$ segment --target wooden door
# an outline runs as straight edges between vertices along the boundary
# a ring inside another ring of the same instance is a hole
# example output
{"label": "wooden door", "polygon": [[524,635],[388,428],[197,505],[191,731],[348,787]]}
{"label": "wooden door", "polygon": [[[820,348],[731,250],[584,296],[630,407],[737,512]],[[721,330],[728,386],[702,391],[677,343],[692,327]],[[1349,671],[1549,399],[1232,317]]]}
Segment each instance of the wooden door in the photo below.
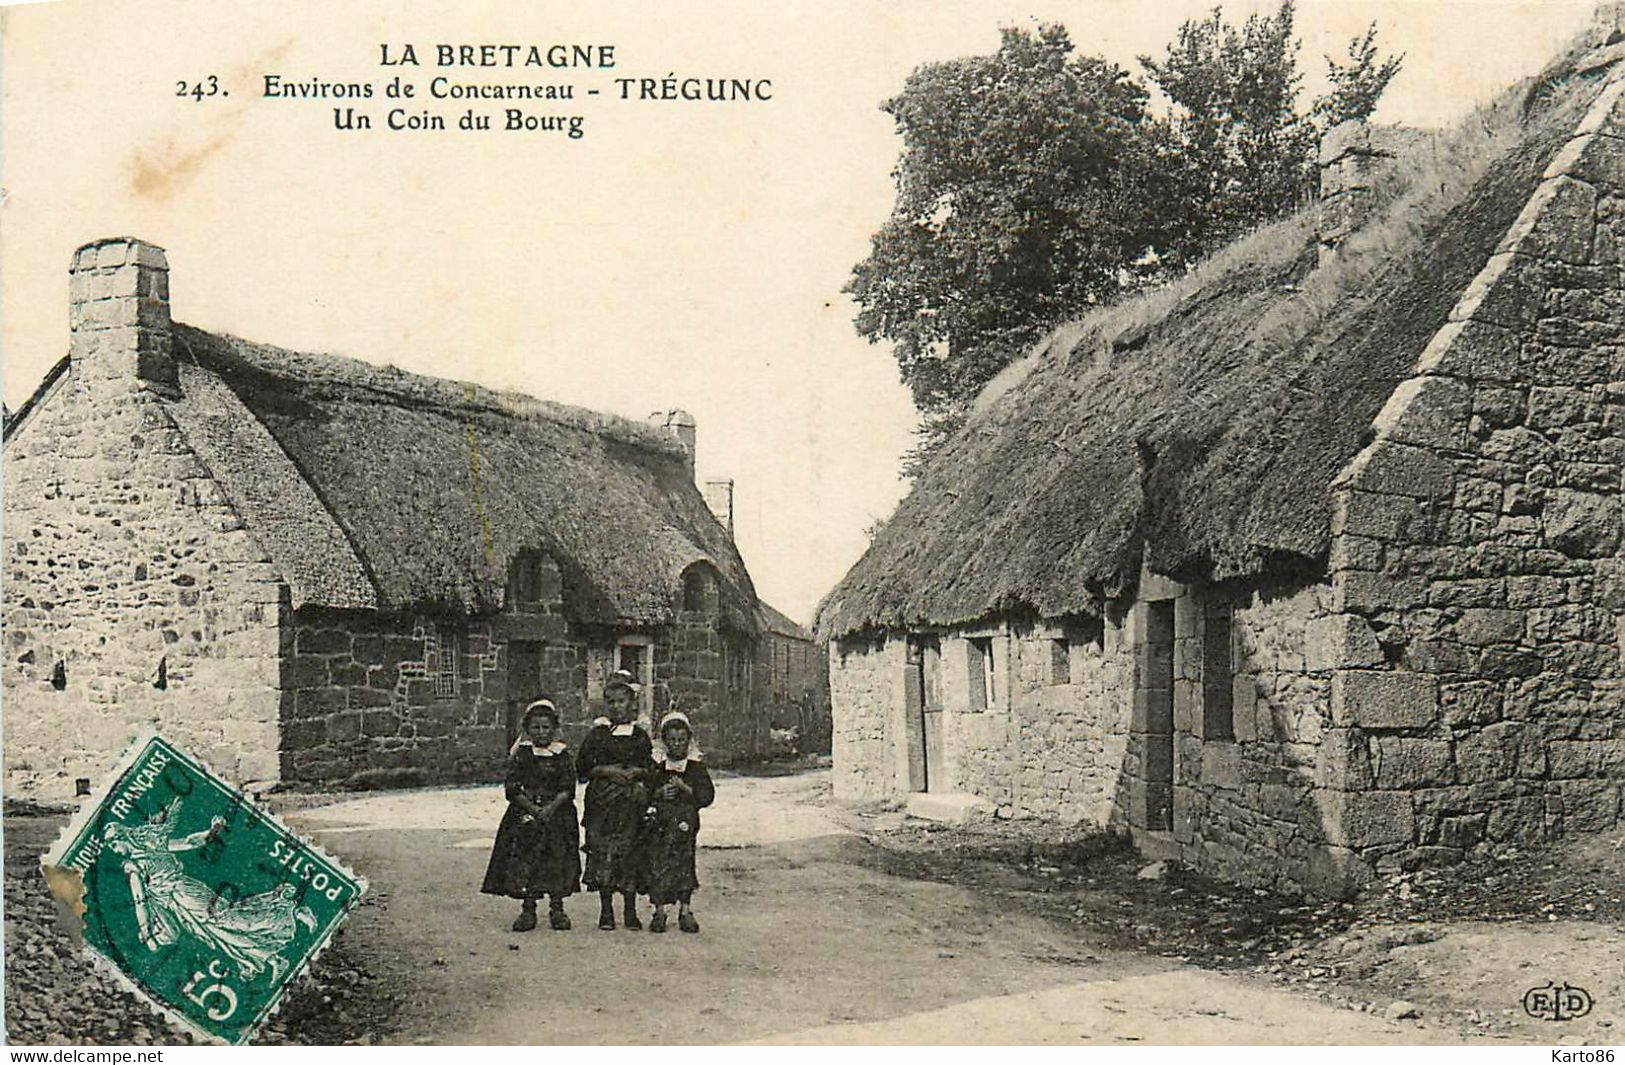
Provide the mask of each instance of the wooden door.
{"label": "wooden door", "polygon": [[950,791],[946,771],[944,723],[945,718],[941,687],[941,665],[940,642],[935,636],[923,640],[921,658],[924,745],[926,769],[926,791]]}
{"label": "wooden door", "polygon": [[1145,827],[1152,830],[1171,830],[1173,823],[1173,764],[1174,608],[1171,600],[1147,603],[1148,611],[1144,666],[1141,680],[1145,711],[1144,733]]}
{"label": "wooden door", "polygon": [[941,771],[944,764],[943,735],[943,713],[940,678],[940,642],[936,636],[913,636],[908,641],[905,680],[905,741],[908,758],[909,791],[924,792],[946,789],[946,781]]}
{"label": "wooden door", "polygon": [[905,672],[905,700],[904,741],[907,757],[907,789],[912,792],[928,791],[928,777],[925,734],[923,648],[917,638],[910,638],[907,645]]}

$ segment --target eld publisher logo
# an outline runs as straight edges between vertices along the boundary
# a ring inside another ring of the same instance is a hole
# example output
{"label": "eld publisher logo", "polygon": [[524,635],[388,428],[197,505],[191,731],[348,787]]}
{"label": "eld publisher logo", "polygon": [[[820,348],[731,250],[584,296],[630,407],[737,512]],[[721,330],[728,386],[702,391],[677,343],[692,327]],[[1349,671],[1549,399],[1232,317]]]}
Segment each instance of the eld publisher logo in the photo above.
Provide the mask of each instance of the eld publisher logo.
{"label": "eld publisher logo", "polygon": [[1554,1021],[1568,1021],[1586,1016],[1592,1010],[1593,1000],[1589,993],[1582,988],[1572,985],[1547,982],[1549,984],[1528,990],[1522,1000],[1523,1009],[1532,1018]]}

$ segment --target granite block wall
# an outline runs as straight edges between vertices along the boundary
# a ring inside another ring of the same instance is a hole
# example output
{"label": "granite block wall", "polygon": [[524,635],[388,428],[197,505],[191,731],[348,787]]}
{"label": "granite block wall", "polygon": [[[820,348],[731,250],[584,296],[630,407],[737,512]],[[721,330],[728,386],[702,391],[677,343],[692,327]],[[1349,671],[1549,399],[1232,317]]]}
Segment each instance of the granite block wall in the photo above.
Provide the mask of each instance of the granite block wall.
{"label": "granite block wall", "polygon": [[277,780],[278,651],[285,596],[265,557],[160,400],[175,383],[169,329],[167,266],[160,248],[123,240],[90,245],[76,253],[70,278],[73,329],[68,367],[11,429],[4,444],[4,615],[5,782],[8,795],[56,800],[70,797],[79,778],[98,786],[127,743],[144,728],[155,728],[235,780],[268,782]]}
{"label": "granite block wall", "polygon": [[1605,92],[1550,169],[1532,202],[1378,419],[1376,438],[1335,485],[1334,601],[1349,641],[1332,689],[1333,738],[1347,764],[1345,784],[1324,797],[1332,839],[1378,869],[1454,860],[1482,843],[1532,842],[1616,827],[1625,779],[1625,687],[1620,660],[1625,598],[1620,492],[1625,453],[1620,245],[1625,239],[1625,144],[1618,82]]}

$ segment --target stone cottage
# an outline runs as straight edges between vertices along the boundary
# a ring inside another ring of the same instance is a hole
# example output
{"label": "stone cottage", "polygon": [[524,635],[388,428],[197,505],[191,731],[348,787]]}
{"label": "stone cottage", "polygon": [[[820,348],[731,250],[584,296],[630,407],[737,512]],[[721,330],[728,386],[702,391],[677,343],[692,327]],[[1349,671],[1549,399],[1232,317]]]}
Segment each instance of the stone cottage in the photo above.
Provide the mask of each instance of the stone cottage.
{"label": "stone cottage", "polygon": [[794,729],[796,753],[829,753],[832,727],[828,680],[827,655],[809,630],[764,601],[761,605],[762,632],[755,672],[757,699],[761,714],[775,730],[786,733]]}
{"label": "stone cottage", "polygon": [[1323,192],[1332,203],[1258,230],[1172,285],[1062,327],[997,378],[861,559],[821,606],[817,626],[830,645],[837,796],[1117,826],[1150,852],[1243,882],[1343,893],[1374,871],[1456,860],[1475,847],[1610,830],[1620,824],[1625,770],[1625,563],[1621,557],[1621,477],[1625,462],[1625,82],[1618,48],[1578,48],[1447,135],[1421,140],[1346,129],[1324,151]]}
{"label": "stone cottage", "polygon": [[171,322],[165,252],[136,239],[90,243],[72,257],[70,351],[6,424],[4,440],[4,763],[7,793],[58,799],[100,778],[135,731],[154,726],[238,781],[370,784],[487,780],[498,776],[522,706],[544,692],[556,699],[573,740],[598,711],[605,675],[625,667],[644,679],[644,718],[681,705],[714,757],[751,752],[756,728],[748,721],[759,627],[757,599],[739,554],[693,482],[693,418],[667,419],[683,432],[337,357],[289,352]]}

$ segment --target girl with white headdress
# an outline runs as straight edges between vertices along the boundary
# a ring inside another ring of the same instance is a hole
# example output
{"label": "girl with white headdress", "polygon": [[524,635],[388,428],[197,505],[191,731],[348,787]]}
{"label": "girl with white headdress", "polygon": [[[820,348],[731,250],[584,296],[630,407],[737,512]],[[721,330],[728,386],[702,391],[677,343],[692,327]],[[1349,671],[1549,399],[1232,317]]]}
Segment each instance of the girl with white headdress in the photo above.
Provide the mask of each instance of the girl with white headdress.
{"label": "girl with white headdress", "polygon": [[645,818],[642,849],[644,854],[643,890],[655,908],[648,929],[656,934],[667,930],[666,905],[678,904],[678,925],[683,932],[697,933],[700,927],[691,909],[692,893],[698,886],[695,861],[697,835],[700,828],[700,810],[714,802],[714,787],[694,740],[691,722],[680,710],[664,715],[659,730],[664,750],[647,776],[650,799]]}
{"label": "girl with white headdress", "polygon": [[635,909],[641,859],[638,843],[640,817],[648,802],[643,776],[652,763],[652,744],[647,731],[635,722],[638,688],[630,673],[620,671],[610,676],[605,689],[607,716],[602,724],[595,724],[582,743],[577,765],[579,779],[586,784],[584,814],[586,863],[584,881],[588,890],[598,892],[600,899],[599,929],[615,931],[614,895],[622,895],[624,928],[635,931],[643,927]]}
{"label": "girl with white headdress", "polygon": [[568,930],[571,926],[562,901],[579,888],[581,873],[579,828],[575,806],[576,770],[569,750],[559,737],[559,713],[552,702],[544,698],[529,704],[522,719],[520,735],[510,750],[505,792],[509,804],[496,838],[481,892],[521,899],[521,911],[512,926],[517,933],[532,930],[537,926],[537,899],[545,895],[549,900],[549,924],[553,930]]}

